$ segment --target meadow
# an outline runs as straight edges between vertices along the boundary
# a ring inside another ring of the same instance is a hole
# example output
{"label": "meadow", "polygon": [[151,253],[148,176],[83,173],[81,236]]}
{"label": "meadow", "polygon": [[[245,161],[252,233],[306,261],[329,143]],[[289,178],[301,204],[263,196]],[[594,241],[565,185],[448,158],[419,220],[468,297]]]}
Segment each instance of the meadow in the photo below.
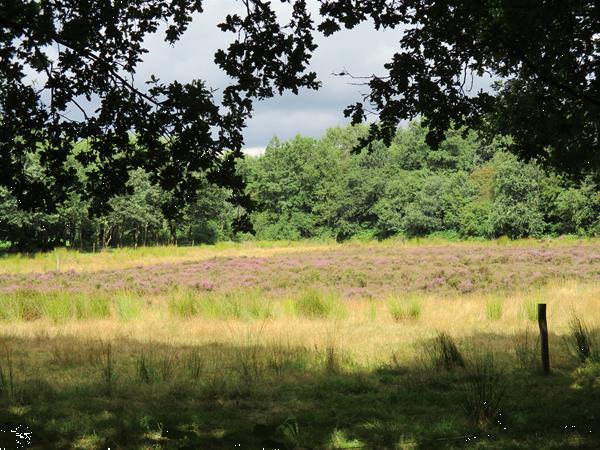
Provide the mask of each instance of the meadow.
{"label": "meadow", "polygon": [[[450,242],[426,240],[370,242],[261,242],[191,247],[153,247],[82,253],[61,250],[37,255],[9,255],[0,259],[0,439],[15,441],[11,429],[29,430],[32,443],[24,448],[239,449],[347,449],[494,448],[551,449],[600,447],[600,240],[588,239]],[[536,304],[547,303],[552,373],[544,376],[540,370]]]}

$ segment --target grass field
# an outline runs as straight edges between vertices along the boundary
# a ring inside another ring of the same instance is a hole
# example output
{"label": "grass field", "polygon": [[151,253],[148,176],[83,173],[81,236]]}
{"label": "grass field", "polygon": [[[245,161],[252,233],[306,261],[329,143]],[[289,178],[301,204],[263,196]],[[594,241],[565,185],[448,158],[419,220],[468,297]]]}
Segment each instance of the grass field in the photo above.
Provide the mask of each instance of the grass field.
{"label": "grass field", "polygon": [[[223,244],[217,247],[124,249],[91,254],[61,251],[36,256],[12,255],[0,260],[0,442],[14,440],[13,428],[31,432],[31,448],[233,449],[460,448],[600,448],[600,302],[600,240],[505,241],[488,242],[390,241],[379,243],[265,243]],[[548,303],[552,374],[540,374],[536,309],[539,302]]]}

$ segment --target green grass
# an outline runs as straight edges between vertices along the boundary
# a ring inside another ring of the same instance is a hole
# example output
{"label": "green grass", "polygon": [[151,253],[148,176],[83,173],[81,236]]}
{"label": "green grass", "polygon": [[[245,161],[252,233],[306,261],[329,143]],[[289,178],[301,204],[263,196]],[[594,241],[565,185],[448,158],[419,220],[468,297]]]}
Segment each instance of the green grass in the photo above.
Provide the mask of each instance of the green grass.
{"label": "green grass", "polygon": [[19,291],[15,293],[0,295],[0,319],[10,321],[26,321],[44,318],[54,322],[62,322],[70,320],[82,320],[103,319],[111,317],[111,303],[109,297],[100,295],[60,292],[47,293],[31,291]]}
{"label": "green grass", "polygon": [[495,321],[500,320],[502,316],[503,308],[503,301],[499,298],[490,298],[486,303],[486,316],[488,320]]}
{"label": "green grass", "polygon": [[537,314],[538,302],[534,300],[530,300],[523,303],[519,312],[519,318],[522,320],[526,320],[532,322],[537,322]]}
{"label": "green grass", "polygon": [[346,310],[339,295],[334,293],[322,292],[315,290],[308,290],[303,292],[293,300],[293,311],[299,316],[311,319],[340,318],[346,316]]}
{"label": "green grass", "polygon": [[142,300],[131,293],[124,292],[118,294],[114,299],[114,312],[119,321],[130,321],[138,318],[141,316],[143,308]]}
{"label": "green grass", "polygon": [[262,320],[271,318],[274,314],[273,302],[264,296],[261,292],[256,290],[236,291],[224,293],[216,293],[200,294],[193,291],[184,290],[173,293],[168,303],[168,310],[173,317],[189,319],[197,316],[214,319],[223,319]]}
{"label": "green grass", "polygon": [[[562,302],[566,284],[559,286],[558,294],[536,289],[495,303],[488,291],[480,297],[475,293],[459,298],[420,294],[386,299],[388,289],[363,300],[345,302],[342,295],[346,286],[319,285],[312,287],[299,282],[286,287],[262,285],[262,289],[201,291],[181,288],[146,296],[134,291],[63,292],[43,293],[25,290],[0,296],[0,424],[21,424],[33,432],[33,449],[60,448],[96,449],[101,448],[163,449],[204,448],[216,449],[253,448],[323,449],[327,448],[424,449],[484,448],[549,449],[599,448],[600,369],[593,355],[597,352],[594,329],[595,287],[574,287],[568,298],[587,322],[568,326]],[[552,376],[540,375],[537,325],[527,334],[528,320],[537,320],[537,302],[549,298]],[[136,251],[116,251],[109,256],[135,258]],[[64,261],[79,255],[59,254],[61,269]],[[358,282],[365,285],[377,293],[378,284]],[[486,245],[522,245],[506,241]],[[488,323],[479,323],[484,310]],[[431,241],[424,240],[413,245],[428,245]],[[570,347],[559,344],[570,338]],[[375,244],[351,243],[355,247]],[[520,308],[518,321],[513,308]]]}
{"label": "green grass", "polygon": [[[405,357],[401,370],[390,370],[388,365],[358,366],[346,357],[339,359],[340,368],[334,372],[322,371],[322,355],[309,348],[280,346],[207,344],[198,346],[168,345],[122,339],[109,345],[62,336],[45,339],[4,337],[1,345],[12,349],[10,365],[5,353],[0,353],[0,382],[0,422],[19,424],[32,432],[34,449],[57,448],[215,448],[321,448],[325,449],[370,448],[427,448],[446,449],[463,448],[467,444],[457,436],[477,437],[477,448],[518,449],[597,448],[597,427],[593,418],[600,414],[600,372],[597,363],[555,368],[552,377],[535,376],[518,368],[515,357],[503,353],[496,357],[463,355],[465,369],[448,371],[425,367]],[[72,356],[69,363],[58,363],[52,356],[58,350]]]}

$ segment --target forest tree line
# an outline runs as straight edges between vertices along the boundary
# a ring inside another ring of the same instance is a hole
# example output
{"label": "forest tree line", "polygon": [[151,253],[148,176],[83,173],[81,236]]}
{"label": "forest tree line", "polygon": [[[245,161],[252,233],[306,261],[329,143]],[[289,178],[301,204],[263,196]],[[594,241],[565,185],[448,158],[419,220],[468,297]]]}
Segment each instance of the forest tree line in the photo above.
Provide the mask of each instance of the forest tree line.
{"label": "forest tree line", "polygon": [[[4,250],[37,250],[63,246],[88,250],[116,246],[213,243],[221,240],[330,238],[341,241],[353,238],[386,238],[399,235],[409,237],[441,234],[450,238],[493,238],[503,236],[514,238],[533,236],[574,234],[582,236],[600,235],[600,187],[593,173],[575,182],[531,162],[523,162],[504,150],[506,141],[483,142],[474,134],[451,129],[438,149],[433,150],[425,142],[426,131],[417,121],[399,129],[389,147],[379,142],[357,153],[351,151],[368,131],[366,126],[330,128],[320,139],[298,136],[284,143],[273,138],[263,156],[240,159],[236,169],[245,180],[254,208],[249,212],[254,234],[234,232],[233,222],[246,212],[230,203],[228,190],[212,184],[199,174],[203,181],[196,200],[179,212],[176,219],[167,219],[163,211],[170,195],[158,187],[142,169],[131,170],[128,184],[129,192],[111,198],[104,213],[92,215],[89,202],[74,193],[53,213],[23,210],[7,189],[0,188],[0,244]],[[32,154],[29,162],[31,177],[38,177],[36,154]]]}

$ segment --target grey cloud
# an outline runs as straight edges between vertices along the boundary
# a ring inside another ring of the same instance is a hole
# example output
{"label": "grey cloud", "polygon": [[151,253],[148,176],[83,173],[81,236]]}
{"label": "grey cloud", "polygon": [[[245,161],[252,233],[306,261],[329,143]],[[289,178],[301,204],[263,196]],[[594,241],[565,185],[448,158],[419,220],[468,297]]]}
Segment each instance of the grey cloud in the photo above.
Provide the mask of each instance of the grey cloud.
{"label": "grey cloud", "polygon": [[[331,75],[346,70],[356,76],[366,76],[374,74],[386,74],[383,66],[391,57],[397,48],[402,34],[401,30],[376,31],[370,23],[364,23],[352,30],[344,30],[326,38],[319,35],[317,39],[318,48],[315,52],[311,65],[322,83],[322,88],[318,91],[303,90],[297,95],[287,93],[279,97],[256,103],[256,109],[244,133],[247,147],[264,147],[275,134],[282,140],[289,139],[298,133],[318,137],[329,127],[347,123],[342,111],[348,105],[362,99],[361,93],[368,91],[366,87],[351,85],[352,79]],[[139,71],[138,80],[146,80],[151,73],[166,81],[177,79],[183,81],[201,78],[212,88],[223,89],[229,82],[228,78],[213,62],[215,50],[225,48],[232,39],[232,35],[221,32],[216,26],[229,13],[242,12],[243,5],[239,2],[228,0],[204,1],[204,12],[196,16],[188,30],[173,47],[165,43],[160,33],[149,37],[146,42],[147,54]],[[276,1],[275,6],[285,17],[290,7]],[[310,6],[317,22],[318,2],[311,2]]]}

